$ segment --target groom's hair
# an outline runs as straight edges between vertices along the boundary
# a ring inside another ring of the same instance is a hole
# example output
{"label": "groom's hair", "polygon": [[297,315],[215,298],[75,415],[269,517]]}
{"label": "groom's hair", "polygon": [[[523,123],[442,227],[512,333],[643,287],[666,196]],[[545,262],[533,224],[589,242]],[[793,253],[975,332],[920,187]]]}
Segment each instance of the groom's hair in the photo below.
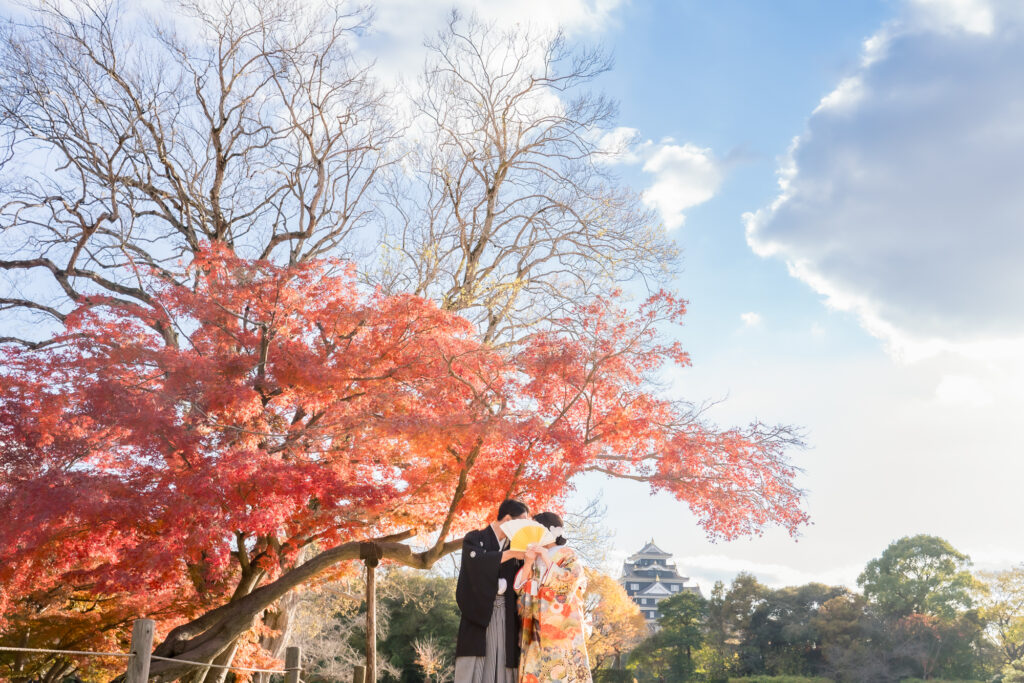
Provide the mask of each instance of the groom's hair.
{"label": "groom's hair", "polygon": [[515,518],[528,514],[529,510],[527,505],[517,500],[511,499],[507,499],[498,507],[497,519],[500,520],[507,516]]}

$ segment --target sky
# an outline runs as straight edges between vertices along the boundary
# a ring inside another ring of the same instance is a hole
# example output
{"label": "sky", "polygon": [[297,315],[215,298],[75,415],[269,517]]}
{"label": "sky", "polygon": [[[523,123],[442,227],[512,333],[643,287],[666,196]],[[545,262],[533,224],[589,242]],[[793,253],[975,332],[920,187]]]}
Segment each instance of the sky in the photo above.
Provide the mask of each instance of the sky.
{"label": "sky", "polygon": [[[972,557],[977,568],[1002,568],[1024,561],[1018,498],[1024,476],[1020,427],[1024,424],[1024,229],[1024,66],[1024,5],[1010,0],[864,0],[853,2],[722,0],[567,0],[506,3],[460,0],[455,7],[494,22],[561,25],[573,41],[602,44],[615,55],[615,68],[594,84],[621,105],[615,135],[635,142],[616,162],[618,172],[657,212],[684,252],[684,271],[672,286],[691,302],[682,338],[694,365],[665,377],[672,393],[692,399],[725,398],[709,415],[720,425],[744,424],[754,419],[802,425],[811,447],[794,454],[812,523],[795,538],[774,529],[757,538],[711,543],[683,504],[635,483],[580,479],[570,506],[600,496],[609,509],[605,523],[614,537],[608,568],[617,573],[623,559],[653,537],[704,590],[745,570],[772,587],[818,581],[852,586],[865,564],[901,536],[923,533],[941,536]],[[377,4],[377,24],[364,49],[391,75],[413,74],[422,62],[422,36],[440,26],[452,3],[388,0]]]}

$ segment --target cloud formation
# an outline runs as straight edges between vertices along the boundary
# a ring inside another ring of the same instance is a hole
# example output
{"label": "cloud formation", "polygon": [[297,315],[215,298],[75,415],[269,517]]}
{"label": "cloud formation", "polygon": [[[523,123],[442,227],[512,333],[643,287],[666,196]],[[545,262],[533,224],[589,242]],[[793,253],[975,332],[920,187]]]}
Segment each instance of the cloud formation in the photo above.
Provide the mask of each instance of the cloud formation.
{"label": "cloud formation", "polygon": [[715,195],[722,181],[722,169],[714,158],[710,149],[698,147],[690,143],[680,145],[666,141],[654,147],[644,163],[643,170],[655,176],[654,183],[643,192],[643,202],[658,211],[668,229],[674,229],[682,226],[685,220],[685,211],[709,200]]}
{"label": "cloud formation", "polygon": [[490,2],[483,0],[379,0],[373,3],[374,20],[371,31],[361,42],[359,49],[376,63],[378,72],[389,82],[404,78],[409,86],[423,67],[425,40],[434,38],[443,27],[454,9],[467,17],[476,17],[499,28],[519,25],[540,32],[549,32],[560,28],[571,38],[590,39],[601,34],[612,22],[617,9],[623,4],[623,0],[561,0],[554,2],[543,0],[519,0],[515,2]]}
{"label": "cloud formation", "polygon": [[757,327],[763,322],[763,318],[759,313],[753,312],[745,312],[740,315],[740,317],[745,326],[750,327]]}
{"label": "cloud formation", "polygon": [[903,14],[865,42],[860,69],[825,96],[792,146],[779,174],[781,192],[770,206],[744,216],[749,246],[759,255],[784,259],[791,273],[825,296],[830,306],[857,313],[866,329],[885,340],[894,352],[919,357],[942,351],[990,352],[1024,336],[1024,267],[1024,190],[1024,82],[1019,73],[1024,60],[1024,9],[1019,3],[981,0],[916,0],[905,3]]}
{"label": "cloud formation", "polygon": [[741,573],[751,574],[762,584],[775,589],[786,587],[803,585],[814,582],[830,585],[843,585],[853,588],[856,584],[856,579],[863,567],[856,565],[833,567],[823,570],[809,570],[781,563],[761,562],[720,554],[702,554],[682,557],[676,561],[680,572],[689,575],[692,581],[697,583],[705,597],[709,596],[715,582],[721,581],[728,586]]}
{"label": "cloud formation", "polygon": [[711,199],[717,192],[724,177],[723,165],[710,148],[703,148],[689,142],[680,144],[670,137],[656,143],[651,140],[640,141],[639,130],[627,127],[620,127],[605,134],[598,145],[605,153],[607,163],[633,164],[641,163],[644,172],[654,176],[653,182],[642,192],[644,204],[658,212],[667,229],[676,229],[684,224],[687,210]]}

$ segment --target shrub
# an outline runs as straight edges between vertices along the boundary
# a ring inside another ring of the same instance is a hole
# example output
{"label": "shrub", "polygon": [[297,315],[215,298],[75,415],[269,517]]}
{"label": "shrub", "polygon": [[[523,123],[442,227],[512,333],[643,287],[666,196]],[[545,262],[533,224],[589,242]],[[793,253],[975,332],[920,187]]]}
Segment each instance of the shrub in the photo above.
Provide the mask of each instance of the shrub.
{"label": "shrub", "polygon": [[601,669],[593,672],[593,677],[594,683],[631,683],[635,680],[633,672],[620,669]]}

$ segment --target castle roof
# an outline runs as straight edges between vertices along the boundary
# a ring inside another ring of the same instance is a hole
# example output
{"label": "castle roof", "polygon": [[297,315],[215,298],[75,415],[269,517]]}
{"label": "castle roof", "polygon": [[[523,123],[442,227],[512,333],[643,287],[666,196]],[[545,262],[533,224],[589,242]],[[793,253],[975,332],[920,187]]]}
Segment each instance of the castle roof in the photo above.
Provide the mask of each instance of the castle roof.
{"label": "castle roof", "polygon": [[622,580],[635,579],[647,581],[658,578],[669,581],[687,581],[689,577],[682,576],[678,571],[674,564],[664,564],[656,561],[649,564],[641,564],[633,562],[625,562],[623,566]]}
{"label": "castle roof", "polygon": [[668,596],[673,594],[661,583],[656,581],[639,593],[645,596]]}
{"label": "castle roof", "polygon": [[670,558],[671,554],[660,549],[654,542],[653,537],[640,551],[631,557],[646,556],[650,557],[651,556]]}
{"label": "castle roof", "polygon": [[623,572],[622,579],[637,579],[647,581],[658,579],[673,582],[686,581],[690,578],[681,575],[673,568],[631,567],[626,567]]}
{"label": "castle roof", "polygon": [[626,565],[633,569],[647,571],[656,571],[661,573],[672,574],[676,573],[677,569],[674,564],[664,563],[654,561],[649,564],[641,565],[637,563],[633,563],[627,562]]}
{"label": "castle roof", "polygon": [[649,543],[645,545],[641,552],[645,554],[655,554],[662,555],[666,557],[670,557],[670,554],[662,550],[655,544],[653,538]]}

